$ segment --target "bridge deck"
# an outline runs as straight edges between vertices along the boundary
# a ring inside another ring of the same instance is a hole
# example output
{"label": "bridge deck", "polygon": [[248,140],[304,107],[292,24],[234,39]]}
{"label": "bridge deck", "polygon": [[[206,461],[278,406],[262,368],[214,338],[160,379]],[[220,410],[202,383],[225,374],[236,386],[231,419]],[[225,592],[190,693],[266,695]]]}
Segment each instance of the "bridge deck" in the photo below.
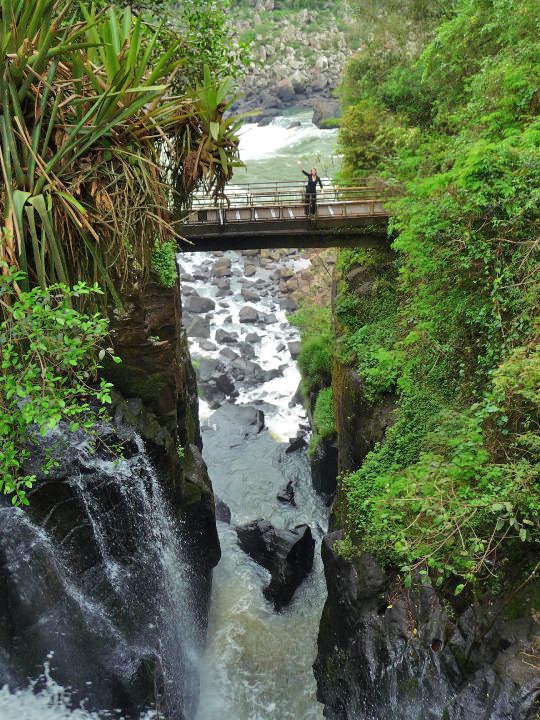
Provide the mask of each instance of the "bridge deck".
{"label": "bridge deck", "polygon": [[376,192],[371,188],[331,188],[318,197],[317,214],[308,218],[303,200],[303,189],[297,185],[293,188],[260,187],[243,192],[239,189],[227,193],[218,206],[212,205],[204,198],[196,199],[194,206],[183,222],[181,233],[189,243],[181,248],[185,251],[228,249],[249,249],[274,248],[286,246],[305,247],[357,246],[366,247],[379,247],[387,241],[388,213],[384,207],[380,191]]}

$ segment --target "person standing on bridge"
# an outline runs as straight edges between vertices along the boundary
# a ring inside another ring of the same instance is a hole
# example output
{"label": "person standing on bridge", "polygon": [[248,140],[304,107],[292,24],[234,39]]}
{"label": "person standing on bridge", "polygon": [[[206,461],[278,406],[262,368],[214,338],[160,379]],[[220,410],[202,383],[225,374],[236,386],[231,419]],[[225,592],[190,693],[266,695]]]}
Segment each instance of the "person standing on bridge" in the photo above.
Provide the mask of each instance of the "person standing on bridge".
{"label": "person standing on bridge", "polygon": [[317,211],[317,184],[319,184],[322,192],[324,191],[321,179],[318,175],[316,168],[312,168],[310,172],[305,171],[302,165],[301,161],[297,161],[302,172],[308,179],[305,191],[305,213],[309,216],[314,216]]}

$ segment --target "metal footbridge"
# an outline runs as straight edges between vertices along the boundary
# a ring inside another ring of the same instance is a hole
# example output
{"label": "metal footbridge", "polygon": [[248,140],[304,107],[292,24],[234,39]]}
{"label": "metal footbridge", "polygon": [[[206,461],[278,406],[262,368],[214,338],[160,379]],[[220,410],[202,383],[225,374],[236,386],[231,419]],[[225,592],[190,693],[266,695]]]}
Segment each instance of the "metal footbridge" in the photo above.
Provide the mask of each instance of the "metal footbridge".
{"label": "metal footbridge", "polygon": [[239,185],[230,188],[217,200],[202,196],[194,196],[191,208],[179,229],[180,235],[186,239],[181,248],[184,252],[220,250],[235,250],[292,247],[306,248],[329,247],[382,247],[388,243],[388,212],[384,205],[390,194],[387,188],[364,186],[338,187],[328,182],[324,183],[324,191],[318,193],[316,215],[308,215],[304,195],[304,182],[292,182],[259,183]]}

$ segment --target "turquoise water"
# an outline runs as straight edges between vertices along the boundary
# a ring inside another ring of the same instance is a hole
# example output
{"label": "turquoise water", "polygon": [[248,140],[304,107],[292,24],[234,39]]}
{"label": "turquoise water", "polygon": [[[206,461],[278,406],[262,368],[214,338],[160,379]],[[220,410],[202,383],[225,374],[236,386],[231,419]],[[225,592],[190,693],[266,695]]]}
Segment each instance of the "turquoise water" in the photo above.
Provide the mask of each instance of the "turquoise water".
{"label": "turquoise water", "polygon": [[[274,119],[270,125],[261,127],[253,124],[246,125],[241,133],[240,150],[241,157],[247,169],[237,169],[232,183],[287,181],[304,181],[296,161],[300,159],[307,170],[313,166],[317,168],[319,174],[322,178],[333,177],[339,167],[340,159],[336,152],[337,130],[321,130],[311,122],[312,109],[287,110],[285,115]],[[301,122],[300,127],[289,128],[293,122]]]}

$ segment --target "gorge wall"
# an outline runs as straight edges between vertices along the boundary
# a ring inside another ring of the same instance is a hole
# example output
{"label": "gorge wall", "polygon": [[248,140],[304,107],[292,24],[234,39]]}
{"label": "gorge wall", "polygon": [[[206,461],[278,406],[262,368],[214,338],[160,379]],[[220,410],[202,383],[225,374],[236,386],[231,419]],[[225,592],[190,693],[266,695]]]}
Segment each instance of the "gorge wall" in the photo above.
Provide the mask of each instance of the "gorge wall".
{"label": "gorge wall", "polygon": [[[39,481],[29,494],[30,506],[24,511],[1,504],[0,597],[0,684],[23,688],[29,679],[41,678],[34,687],[39,690],[45,667],[57,683],[69,689],[75,705],[85,698],[90,709],[105,710],[119,707],[126,716],[137,716],[146,709],[154,706],[166,717],[193,718],[198,702],[198,671],[195,662],[205,643],[212,568],[220,558],[212,488],[201,453],[196,384],[184,334],[178,288],[167,290],[152,283],[126,300],[126,312],[112,320],[112,340],[124,363],[106,369],[105,374],[116,384],[112,412],[90,435],[82,431],[70,433],[64,423],[36,444],[29,472],[35,472]],[[47,474],[40,469],[46,452],[54,457],[57,465]]]}
{"label": "gorge wall", "polygon": [[[510,591],[488,592],[466,598],[436,590],[416,575],[410,588],[405,587],[397,569],[384,569],[371,554],[362,550],[363,539],[350,524],[347,509],[347,488],[344,476],[339,477],[332,511],[331,532],[324,540],[322,550],[328,593],[321,622],[314,670],[318,686],[318,699],[325,705],[325,717],[334,720],[378,720],[384,717],[442,720],[500,720],[507,718],[529,720],[538,716],[538,619],[534,611],[537,587],[516,582]],[[395,397],[390,390],[368,400],[355,360],[342,348],[335,353],[332,377],[339,473],[345,473],[359,468],[371,449],[384,441],[395,415]],[[384,294],[395,278],[391,252],[344,263],[339,261],[334,277],[333,318],[339,338],[345,331],[346,315],[354,300],[357,308],[366,308],[373,300],[381,302]]]}
{"label": "gorge wall", "polygon": [[236,103],[239,111],[261,110],[257,120],[265,125],[290,106],[314,107],[314,122],[318,124],[340,115],[340,110],[335,91],[341,79],[343,68],[347,60],[358,48],[358,41],[345,3],[321,3],[317,9],[292,9],[277,6],[273,1],[250,0],[250,3],[238,3],[232,8],[230,20],[231,27],[237,39],[252,42],[252,59],[241,87],[243,97]]}

